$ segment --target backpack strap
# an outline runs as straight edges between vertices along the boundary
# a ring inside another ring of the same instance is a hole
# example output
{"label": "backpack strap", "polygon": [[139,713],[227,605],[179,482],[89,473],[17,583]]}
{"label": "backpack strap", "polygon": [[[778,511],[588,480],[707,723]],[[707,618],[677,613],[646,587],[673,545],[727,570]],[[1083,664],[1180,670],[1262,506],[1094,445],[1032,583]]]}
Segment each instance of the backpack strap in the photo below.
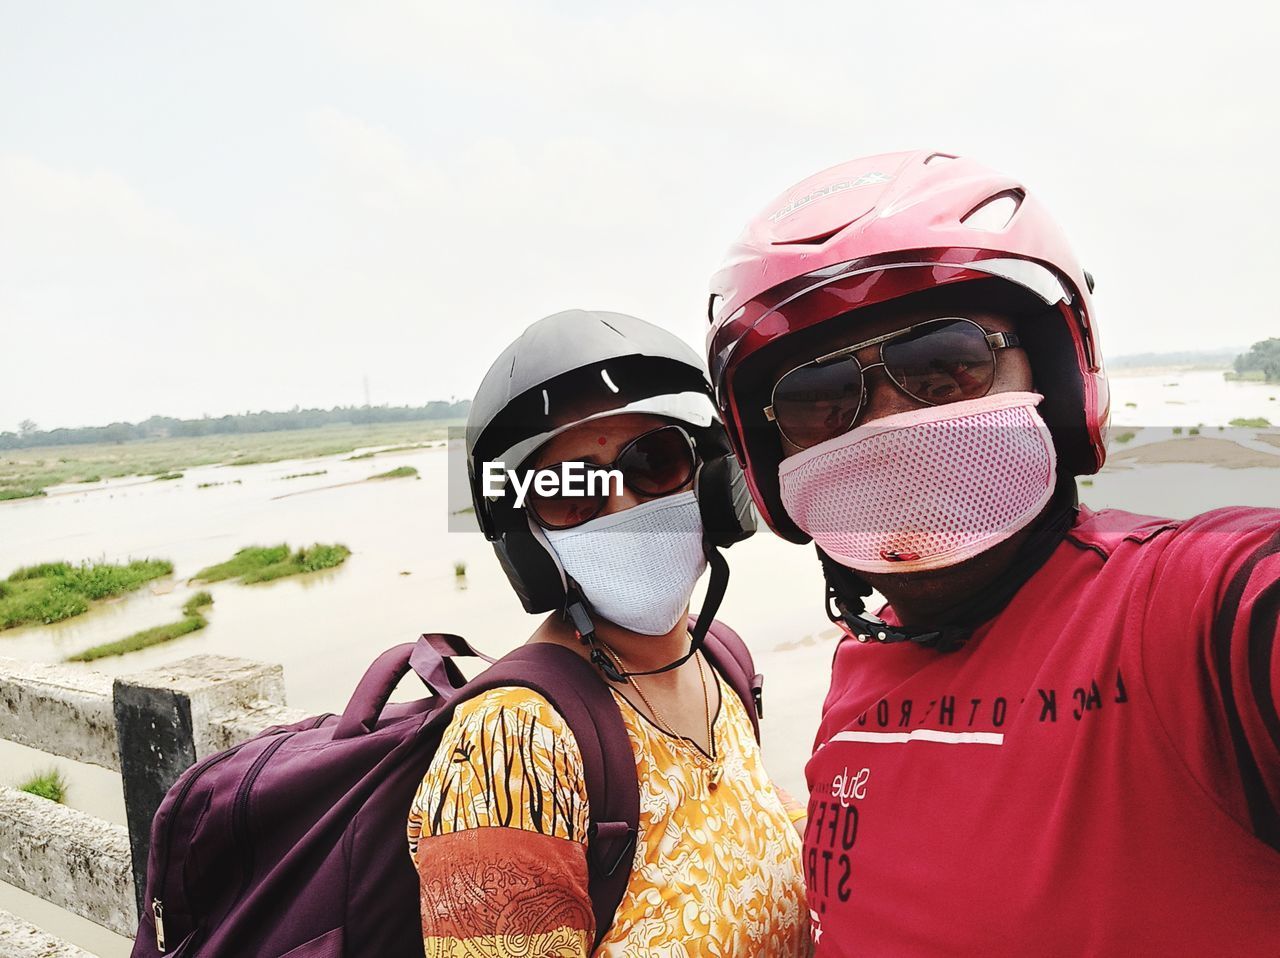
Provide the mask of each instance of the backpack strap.
{"label": "backpack strap", "polygon": [[471,682],[450,704],[450,708],[493,688],[526,687],[545,698],[567,722],[582,755],[588,796],[590,822],[587,846],[589,887],[596,927],[595,948],[610,928],[630,877],[639,828],[639,791],[633,750],[617,703],[597,671],[572,650],[548,643],[531,643],[513,650]]}
{"label": "backpack strap", "polygon": [[742,701],[751,720],[757,741],[760,739],[759,720],[763,716],[762,699],[763,676],[755,671],[752,655],[736,631],[717,619],[711,623],[704,642],[703,651],[712,665],[724,678]]}

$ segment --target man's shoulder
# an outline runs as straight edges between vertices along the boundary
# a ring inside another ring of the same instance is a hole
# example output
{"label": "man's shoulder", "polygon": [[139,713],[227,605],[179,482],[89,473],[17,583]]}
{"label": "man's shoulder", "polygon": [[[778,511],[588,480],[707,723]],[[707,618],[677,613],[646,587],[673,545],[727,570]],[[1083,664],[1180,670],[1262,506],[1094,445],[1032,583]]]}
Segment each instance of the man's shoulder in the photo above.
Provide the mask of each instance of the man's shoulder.
{"label": "man's shoulder", "polygon": [[1076,547],[1094,552],[1104,559],[1110,559],[1125,543],[1141,546],[1161,535],[1177,528],[1180,524],[1179,520],[1133,513],[1116,509],[1105,509],[1096,511],[1081,505],[1076,519],[1066,536],[1067,541]]}
{"label": "man's shoulder", "polygon": [[1243,601],[1280,578],[1280,510],[1256,507],[1225,507],[1176,521],[1110,510],[1095,513],[1085,510],[1067,537],[1074,545],[1101,555],[1101,568],[1090,572],[1091,579],[1130,609],[1141,608],[1136,631],[1149,669],[1180,668],[1195,659],[1187,656],[1187,642],[1199,648],[1219,630],[1230,630]]}
{"label": "man's shoulder", "polygon": [[1280,508],[1233,506],[1212,510],[1192,517],[1179,523],[1183,535],[1220,535],[1253,536],[1280,531]]}
{"label": "man's shoulder", "polygon": [[1095,511],[1082,507],[1075,523],[1066,536],[1067,540],[1079,548],[1090,550],[1109,560],[1121,553],[1139,555],[1145,553],[1142,547],[1159,542],[1160,552],[1181,562],[1192,561],[1210,565],[1229,564],[1232,557],[1253,551],[1280,533],[1280,509],[1233,506],[1216,509],[1184,519],[1157,517],[1110,509]]}
{"label": "man's shoulder", "polygon": [[1171,533],[1160,555],[1155,571],[1157,593],[1168,600],[1171,589],[1193,588],[1204,597],[1219,593],[1233,580],[1255,578],[1255,571],[1262,578],[1274,580],[1280,573],[1275,561],[1280,554],[1280,509],[1248,507],[1228,507],[1200,514],[1181,522]]}

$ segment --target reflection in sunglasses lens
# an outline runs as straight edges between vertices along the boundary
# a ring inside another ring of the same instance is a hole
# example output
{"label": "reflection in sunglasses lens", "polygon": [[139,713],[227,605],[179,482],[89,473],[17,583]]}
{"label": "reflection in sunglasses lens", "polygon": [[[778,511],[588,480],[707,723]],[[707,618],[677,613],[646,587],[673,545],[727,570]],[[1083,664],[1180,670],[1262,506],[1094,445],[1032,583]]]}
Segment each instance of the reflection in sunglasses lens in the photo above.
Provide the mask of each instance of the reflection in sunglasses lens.
{"label": "reflection in sunglasses lens", "polygon": [[882,352],[887,373],[910,396],[928,404],[939,405],[984,396],[989,389],[994,376],[994,356],[982,328],[967,320],[950,319],[924,325],[909,336],[885,343]]}
{"label": "reflection in sunglasses lens", "polygon": [[774,418],[787,439],[798,447],[807,448],[841,434],[851,428],[861,405],[863,386],[862,372],[855,361],[841,360],[818,366],[804,366],[790,372],[777,383],[773,397]]}
{"label": "reflection in sunglasses lens", "polygon": [[670,493],[687,483],[692,476],[695,465],[693,451],[685,434],[676,426],[661,428],[637,438],[620,455],[616,464],[623,474],[625,483],[637,492],[652,496]]}
{"label": "reflection in sunglasses lens", "polygon": [[[584,523],[595,517],[603,509],[604,497],[597,492],[591,495],[565,495],[560,491],[564,486],[565,462],[555,466],[547,467],[560,473],[561,479],[556,491],[548,494],[540,494],[531,485],[526,497],[526,504],[540,525],[550,529],[565,529]],[[585,483],[579,483],[580,487],[585,487]]]}

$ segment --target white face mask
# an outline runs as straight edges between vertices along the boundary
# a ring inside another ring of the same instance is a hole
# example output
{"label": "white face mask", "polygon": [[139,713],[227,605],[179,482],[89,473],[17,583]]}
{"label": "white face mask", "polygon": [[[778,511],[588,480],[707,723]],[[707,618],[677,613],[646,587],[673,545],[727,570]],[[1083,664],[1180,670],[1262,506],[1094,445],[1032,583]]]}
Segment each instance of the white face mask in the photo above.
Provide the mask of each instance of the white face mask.
{"label": "white face mask", "polygon": [[854,570],[873,573],[900,573],[946,568],[986,551],[1028,525],[1048,502],[1055,484],[1056,457],[1051,435],[1035,408],[1043,397],[1031,392],[1008,392],[879,418],[782,461],[779,471],[781,499],[791,519],[834,560]]}
{"label": "white face mask", "polygon": [[603,617],[627,630],[646,635],[662,635],[671,631],[685,614],[695,585],[706,566],[700,509],[694,492],[687,491],[642,503],[624,511],[600,517],[568,530],[543,530],[566,573],[577,582],[592,607]]}

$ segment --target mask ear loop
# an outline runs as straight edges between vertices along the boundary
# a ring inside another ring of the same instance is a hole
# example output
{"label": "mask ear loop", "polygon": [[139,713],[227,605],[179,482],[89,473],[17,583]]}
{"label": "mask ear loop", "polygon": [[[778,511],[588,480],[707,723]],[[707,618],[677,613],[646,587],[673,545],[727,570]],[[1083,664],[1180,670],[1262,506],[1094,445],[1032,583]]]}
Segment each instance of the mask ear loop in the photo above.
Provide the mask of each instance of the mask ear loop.
{"label": "mask ear loop", "polygon": [[704,538],[703,550],[712,574],[705,600],[690,632],[691,642],[687,653],[664,666],[646,671],[621,671],[613,664],[599,646],[587,601],[576,583],[569,579],[564,616],[572,624],[577,638],[591,649],[590,660],[611,681],[624,684],[629,677],[659,674],[678,668],[694,656],[702,647],[711,623],[725,595],[729,578],[729,566],[722,554]]}

